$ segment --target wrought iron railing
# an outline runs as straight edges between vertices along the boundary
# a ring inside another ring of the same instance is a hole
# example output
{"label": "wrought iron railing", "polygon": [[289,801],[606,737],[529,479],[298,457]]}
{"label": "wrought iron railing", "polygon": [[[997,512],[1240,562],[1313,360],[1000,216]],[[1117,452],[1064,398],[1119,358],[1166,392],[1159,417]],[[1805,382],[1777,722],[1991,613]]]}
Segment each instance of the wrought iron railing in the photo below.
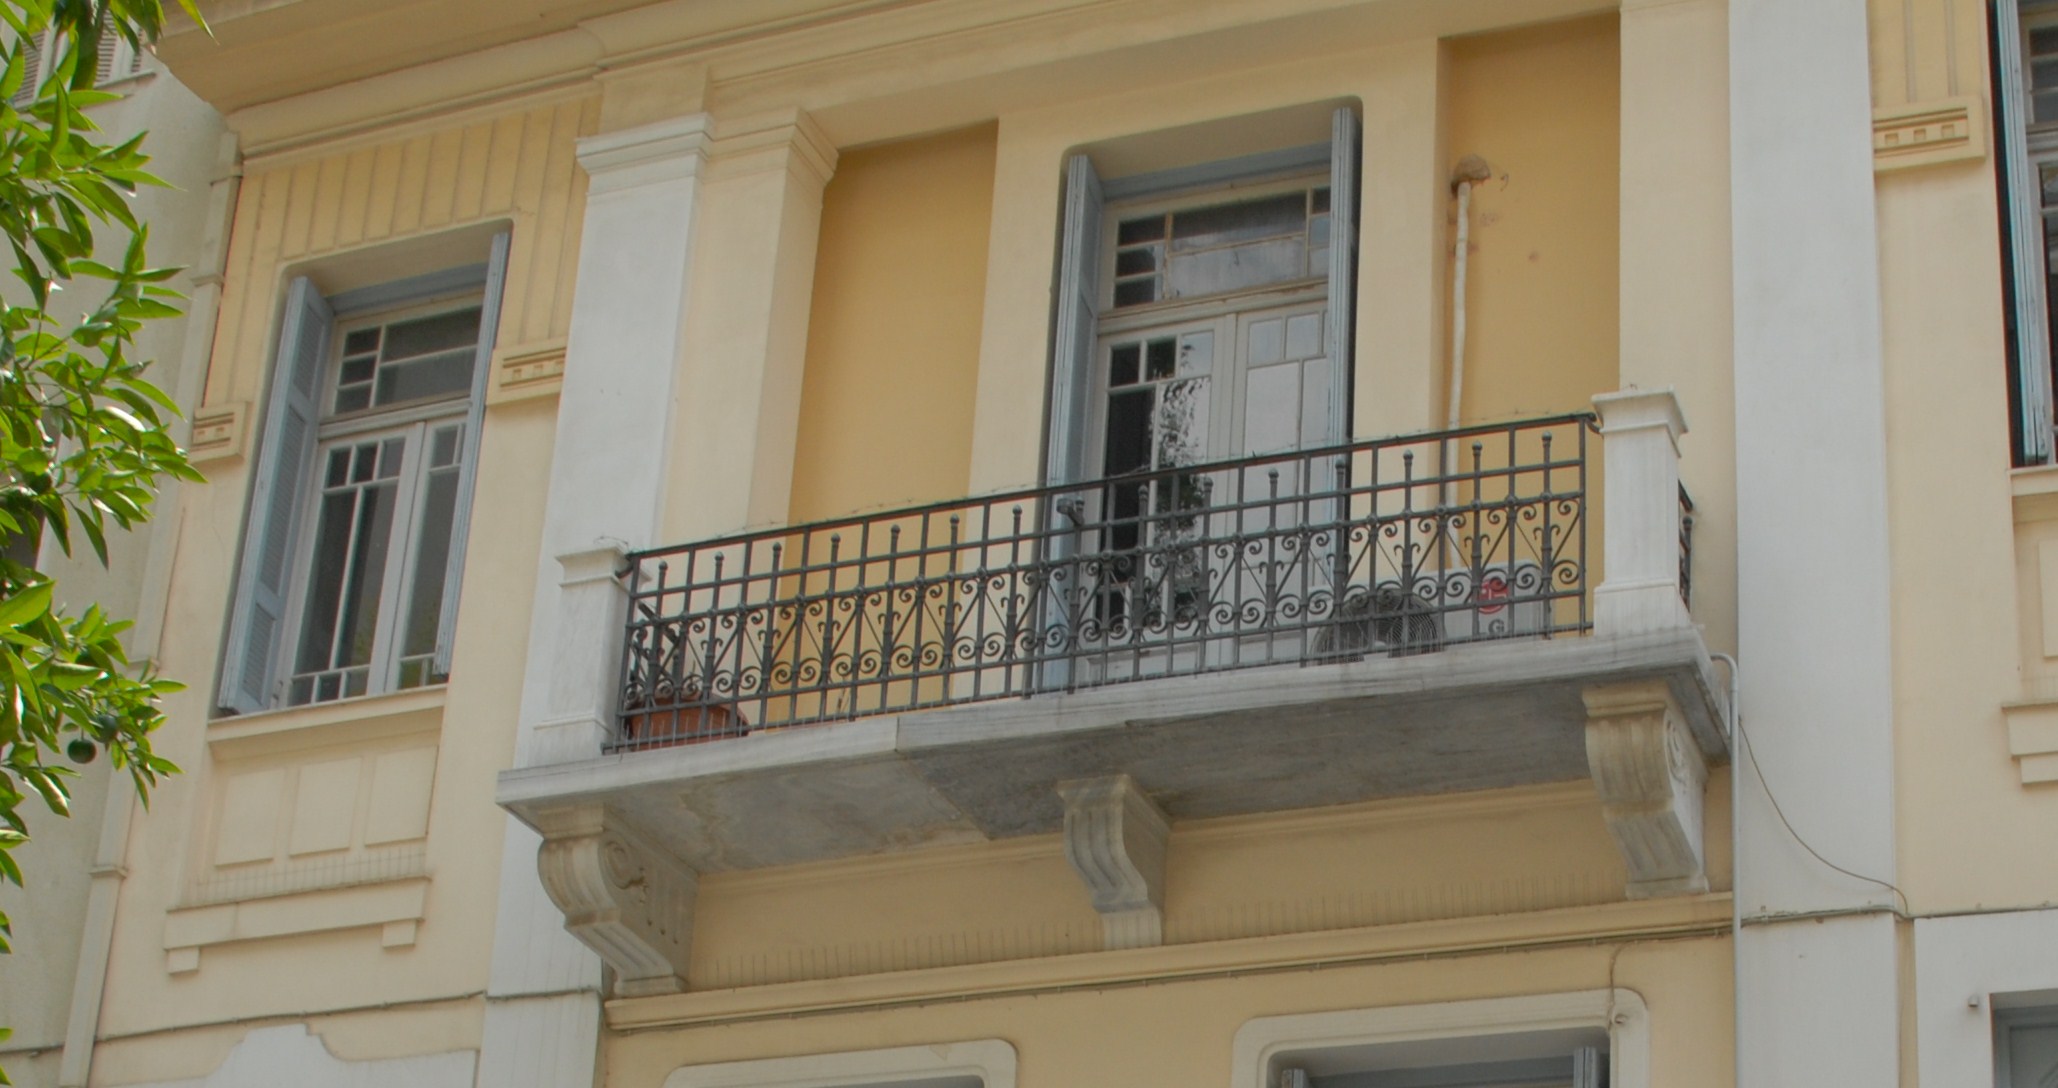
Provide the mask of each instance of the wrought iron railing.
{"label": "wrought iron railing", "polygon": [[1682,601],[1691,608],[1692,539],[1695,517],[1695,505],[1683,483],[1679,486],[1678,495],[1680,509],[1679,528],[1679,584]]}
{"label": "wrought iron railing", "polygon": [[1370,653],[1416,654],[1467,641],[1574,633],[1589,629],[1587,523],[1591,414],[1577,414],[1258,456],[875,513],[636,553],[625,574],[629,603],[617,748],[662,746],[760,729],[1256,666],[1348,660]]}

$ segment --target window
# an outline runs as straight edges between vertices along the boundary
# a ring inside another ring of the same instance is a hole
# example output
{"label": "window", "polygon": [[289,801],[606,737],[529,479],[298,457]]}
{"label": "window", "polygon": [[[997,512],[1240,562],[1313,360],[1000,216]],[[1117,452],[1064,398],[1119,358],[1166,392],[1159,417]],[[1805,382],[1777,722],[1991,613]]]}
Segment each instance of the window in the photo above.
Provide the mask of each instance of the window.
{"label": "window", "polygon": [[507,242],[495,238],[488,263],[326,297],[304,276],[291,284],[274,369],[221,685],[220,705],[233,712],[312,704],[439,684],[447,679],[489,359]]}
{"label": "window", "polygon": [[[1330,487],[1331,468],[1278,473],[1277,466],[1170,474],[1184,468],[1260,454],[1328,447],[1346,440],[1349,430],[1358,122],[1354,109],[1318,107],[1330,140],[1102,182],[1088,154],[1068,162],[1045,472],[1047,483],[1095,483],[1055,506],[1051,546],[1061,558],[1082,557],[1071,601],[1048,594],[1049,629],[1070,630],[1105,649],[1159,632],[1196,630],[1202,618],[1260,595],[1246,574],[1210,573],[1202,542],[1277,526],[1283,518],[1327,519],[1330,499],[1295,499]],[[1184,651],[1249,659],[1269,646],[1217,640]],[[1120,666],[1140,676],[1175,666],[1170,656],[1138,652]],[[1061,663],[1048,667],[1042,681],[1053,686],[1081,680]],[[1244,503],[1245,494],[1269,496],[1264,503]]]}
{"label": "window", "polygon": [[2035,1007],[1997,1010],[1995,1018],[1994,1056],[1997,1088],[2045,1088],[2058,1083],[2058,1008]]}
{"label": "window", "polygon": [[2058,269],[2058,163],[2058,0],[1996,0],[1993,25],[1999,158],[2009,260],[2004,265],[2011,315],[2009,340],[2013,371],[2011,389],[2017,423],[2013,447],[2017,464],[2050,463],[2054,455],[2053,367],[2054,315],[2051,304],[2058,295],[2052,276]]}
{"label": "window", "polygon": [[[57,58],[61,55],[63,40],[52,30],[46,30],[28,43],[24,52],[25,73],[23,82],[10,101],[18,109],[34,101],[37,90],[49,76]],[[142,70],[140,54],[128,43],[117,36],[101,41],[96,67],[95,84],[102,85],[137,74]]]}
{"label": "window", "polygon": [[1633,991],[1614,989],[1262,1017],[1247,1022],[1234,1038],[1231,1088],[1643,1088],[1650,1084],[1649,1011]]}

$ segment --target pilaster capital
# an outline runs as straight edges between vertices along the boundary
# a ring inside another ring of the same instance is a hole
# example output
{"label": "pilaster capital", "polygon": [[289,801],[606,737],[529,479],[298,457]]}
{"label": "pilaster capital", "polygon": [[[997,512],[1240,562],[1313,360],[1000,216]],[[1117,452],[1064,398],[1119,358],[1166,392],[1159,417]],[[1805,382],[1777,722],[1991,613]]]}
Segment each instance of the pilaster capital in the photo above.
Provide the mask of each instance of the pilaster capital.
{"label": "pilaster capital", "polygon": [[544,838],[538,854],[538,871],[547,894],[564,915],[566,930],[601,956],[616,974],[615,993],[623,998],[684,991],[698,874],[687,864],[638,833],[611,808],[602,804],[584,804],[539,812],[532,821]]}
{"label": "pilaster capital", "polygon": [[1677,453],[1677,439],[1688,431],[1688,425],[1673,389],[1669,386],[1653,390],[1630,389],[1596,395],[1592,401],[1601,418],[1600,430],[1604,436],[1611,437],[1633,431],[1663,429]]}
{"label": "pilaster capital", "polygon": [[1702,829],[1707,765],[1665,680],[1652,680],[1587,686],[1582,693],[1587,712],[1586,743],[1589,765],[1606,822],[1629,869],[1628,896],[1638,898],[1705,891],[1707,887]]}
{"label": "pilaster capital", "polygon": [[1164,873],[1170,821],[1127,774],[1065,782],[1056,787],[1065,805],[1064,838],[1066,857],[1085,885],[1095,910],[1102,915],[1106,948],[1126,948],[1156,945],[1163,943]]}
{"label": "pilaster capital", "polygon": [[808,113],[795,107],[719,119],[715,128],[716,138],[711,150],[715,171],[722,176],[739,176],[754,173],[783,170],[818,194],[833,175],[839,156],[833,142]]}
{"label": "pilaster capital", "polygon": [[589,196],[597,196],[647,185],[695,177],[707,159],[713,121],[706,113],[695,113],[626,129],[584,137],[577,141],[577,159],[590,178]]}

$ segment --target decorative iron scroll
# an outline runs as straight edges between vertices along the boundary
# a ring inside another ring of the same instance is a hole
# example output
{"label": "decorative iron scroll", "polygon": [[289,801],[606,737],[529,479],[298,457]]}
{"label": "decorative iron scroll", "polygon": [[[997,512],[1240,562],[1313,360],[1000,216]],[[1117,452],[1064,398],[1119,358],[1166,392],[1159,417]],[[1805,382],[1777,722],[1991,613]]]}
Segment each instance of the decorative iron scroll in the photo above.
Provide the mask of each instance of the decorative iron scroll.
{"label": "decorative iron scroll", "polygon": [[1370,653],[1418,653],[1478,640],[1559,635],[1589,630],[1587,523],[1589,413],[1255,456],[762,531],[634,554],[624,575],[630,599],[616,749],[670,745],[756,730],[1239,668],[1348,660]]}

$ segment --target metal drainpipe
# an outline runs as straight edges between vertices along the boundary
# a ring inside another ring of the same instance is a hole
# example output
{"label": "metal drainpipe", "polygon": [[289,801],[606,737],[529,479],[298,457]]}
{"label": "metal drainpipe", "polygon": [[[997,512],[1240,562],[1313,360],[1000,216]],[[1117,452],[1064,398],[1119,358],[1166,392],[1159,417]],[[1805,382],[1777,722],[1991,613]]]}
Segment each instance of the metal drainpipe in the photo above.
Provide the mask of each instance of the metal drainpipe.
{"label": "metal drainpipe", "polygon": [[1725,735],[1729,747],[1730,767],[1732,900],[1733,1040],[1733,1058],[1738,1076],[1743,1066],[1741,937],[1743,908],[1741,893],[1741,759],[1738,724],[1739,717],[1740,667],[1735,656],[1719,652],[1710,654],[1711,658],[1724,663],[1729,674],[1727,704],[1725,708]]}
{"label": "metal drainpipe", "polygon": [[[110,786],[92,869],[87,908],[59,1069],[59,1088],[85,1088],[88,1082],[103,1000],[118,898],[126,872],[126,855],[135,802],[134,791],[117,775]],[[184,412],[193,413],[200,403],[213,346],[229,237],[229,226],[240,184],[240,165],[236,137],[226,132],[220,136],[201,249],[191,279],[193,286],[174,397]],[[162,491],[137,607],[138,616],[128,649],[133,656],[145,660],[157,658],[168,599],[173,547],[179,523],[175,485]]]}

